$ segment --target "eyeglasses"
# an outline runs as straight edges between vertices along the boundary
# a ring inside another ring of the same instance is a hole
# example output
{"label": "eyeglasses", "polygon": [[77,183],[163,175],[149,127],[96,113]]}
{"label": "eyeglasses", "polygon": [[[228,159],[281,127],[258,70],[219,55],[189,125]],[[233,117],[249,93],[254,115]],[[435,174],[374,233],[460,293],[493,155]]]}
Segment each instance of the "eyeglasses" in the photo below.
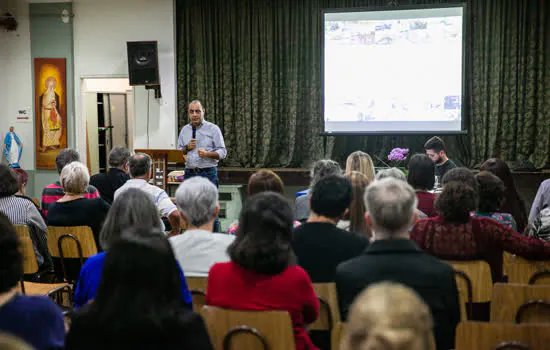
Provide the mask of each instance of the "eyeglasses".
{"label": "eyeglasses", "polygon": [[197,109],[195,110],[191,109],[187,112],[189,112],[189,114],[196,113],[200,114],[202,111],[203,110]]}

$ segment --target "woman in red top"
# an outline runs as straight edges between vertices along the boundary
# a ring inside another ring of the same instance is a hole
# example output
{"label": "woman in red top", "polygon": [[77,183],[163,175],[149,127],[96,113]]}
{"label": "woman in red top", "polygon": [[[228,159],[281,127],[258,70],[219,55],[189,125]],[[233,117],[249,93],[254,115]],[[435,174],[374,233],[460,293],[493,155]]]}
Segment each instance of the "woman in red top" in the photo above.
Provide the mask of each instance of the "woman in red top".
{"label": "woman in red top", "polygon": [[311,350],[316,348],[312,343],[305,329],[306,325],[315,321],[319,313],[319,303],[310,279],[306,272],[295,264],[295,257],[291,247],[291,238],[293,227],[293,211],[282,195],[271,192],[264,192],[251,197],[241,214],[236,238],[228,250],[231,262],[215,264],[210,270],[206,295],[206,304],[229,309],[266,311],[271,310],[280,310],[289,312],[293,325],[297,350]]}
{"label": "woman in red top", "polygon": [[434,206],[435,195],[429,191],[434,188],[435,178],[435,169],[432,160],[425,154],[416,154],[411,157],[408,168],[407,182],[415,189],[418,201],[417,208],[429,217],[433,217],[438,216]]}
{"label": "woman in red top", "polygon": [[531,260],[537,260],[550,259],[550,244],[542,241],[523,236],[513,230],[489,218],[481,217],[471,217],[470,213],[476,209],[477,195],[472,187],[460,182],[453,181],[444,185],[443,191],[436,201],[436,207],[440,216],[419,221],[413,228],[411,232],[411,237],[425,252],[445,260],[484,260],[488,262],[491,268],[493,282],[503,282],[502,262],[503,250]]}

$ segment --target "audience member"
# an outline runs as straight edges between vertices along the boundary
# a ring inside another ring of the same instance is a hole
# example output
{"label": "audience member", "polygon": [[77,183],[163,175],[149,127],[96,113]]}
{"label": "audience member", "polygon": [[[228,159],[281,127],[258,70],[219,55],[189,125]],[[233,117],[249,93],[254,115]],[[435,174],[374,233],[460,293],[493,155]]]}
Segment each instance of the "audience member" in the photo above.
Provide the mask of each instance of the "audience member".
{"label": "audience member", "polygon": [[[256,194],[267,191],[275,192],[284,195],[284,184],[281,178],[277,174],[270,170],[260,170],[250,176],[248,183],[248,198]],[[232,223],[226,233],[234,235],[238,228],[238,223]],[[298,221],[294,221],[294,228],[298,227],[301,223]]]}
{"label": "audience member", "polygon": [[271,192],[264,192],[250,197],[241,214],[236,238],[228,250],[232,262],[215,264],[210,270],[206,295],[206,304],[229,309],[266,311],[271,310],[288,311],[292,320],[297,350],[315,349],[304,327],[317,319],[319,312],[319,303],[308,275],[303,269],[295,265],[295,259],[291,244],[293,216],[289,203],[279,194]]}
{"label": "audience member", "polygon": [[504,201],[499,210],[504,213],[510,213],[514,218],[516,222],[518,231],[520,232],[524,232],[527,226],[528,220],[527,212],[525,204],[518,192],[516,188],[514,179],[511,171],[507,164],[503,160],[496,158],[491,158],[482,164],[480,168],[481,171],[488,171],[496,175],[503,181],[505,188],[505,192]]}
{"label": "audience member", "polygon": [[[99,286],[106,254],[114,243],[119,240],[122,233],[125,229],[138,226],[155,234],[162,231],[162,224],[157,210],[152,200],[148,194],[136,188],[130,188],[119,195],[115,200],[108,214],[100,234],[100,245],[104,251],[89,258],[82,267],[77,284],[75,289],[74,300],[75,307],[79,308],[95,298]],[[184,303],[191,307],[192,302],[185,278],[181,269],[178,264],[179,273],[181,282],[181,297]],[[146,274],[148,270],[144,270],[142,273]]]}
{"label": "audience member", "polygon": [[530,225],[533,225],[542,210],[550,207],[550,178],[542,182],[539,187],[537,191],[536,196],[532,204],[528,220]]}
{"label": "audience member", "polygon": [[121,238],[112,244],[106,257],[102,273],[102,281],[97,291],[97,295],[94,301],[80,310],[73,316],[71,327],[66,340],[66,349],[92,349],[105,348],[128,349],[148,348],[169,349],[213,349],[204,322],[200,316],[188,310],[181,301],[180,276],[172,249],[166,237],[159,231],[151,231],[151,228],[130,228],[122,234]]}
{"label": "audience member", "polygon": [[93,175],[90,179],[90,184],[97,188],[101,196],[107,203],[111,204],[114,199],[114,195],[115,191],[126,183],[131,177],[128,175],[129,169],[128,163],[132,153],[127,148],[116,146],[109,153],[108,161],[110,169],[106,172]]}
{"label": "audience member", "polygon": [[402,170],[398,169],[399,168],[391,167],[393,168],[389,168],[381,170],[377,173],[375,179],[377,180],[381,180],[387,178],[393,178],[407,182],[407,179],[405,175]]}
{"label": "audience member", "polygon": [[337,227],[349,231],[365,235],[366,237],[370,239],[372,235],[370,230],[365,223],[365,216],[366,208],[363,199],[365,190],[369,184],[367,177],[363,174],[357,171],[353,171],[345,175],[350,181],[352,185],[352,200],[347,214],[344,218],[338,222]]}
{"label": "audience member", "polygon": [[372,286],[362,292],[353,303],[341,346],[341,350],[435,350],[432,334],[433,323],[429,308],[413,290],[401,285],[387,282],[383,282]]}
{"label": "audience member", "polygon": [[366,176],[367,180],[367,185],[373,182],[375,178],[375,170],[374,165],[372,159],[369,154],[361,151],[355,151],[349,155],[346,162],[346,166],[345,173],[349,175],[352,171],[356,171]]}
{"label": "audience member", "polygon": [[218,190],[214,184],[205,177],[193,177],[183,182],[179,187],[176,193],[176,200],[182,219],[187,225],[187,229],[183,234],[171,237],[170,241],[177,259],[186,276],[207,277],[211,266],[218,262],[226,262],[230,260],[227,251],[228,246],[234,241],[235,236],[212,232],[214,223],[219,213]]}
{"label": "audience member", "polygon": [[24,169],[20,168],[12,168],[12,171],[15,177],[17,182],[17,186],[18,190],[15,194],[15,196],[31,201],[39,211],[45,222],[46,220],[39,208],[38,203],[35,203],[34,200],[26,195],[26,186],[28,182],[28,174]]}
{"label": "audience member", "polygon": [[476,191],[466,184],[454,181],[445,185],[441,194],[436,201],[436,208],[441,216],[419,221],[412,229],[411,238],[423,249],[428,253],[442,259],[455,260],[474,260],[481,259],[487,261],[491,268],[493,282],[503,282],[502,261],[503,251],[518,255],[527,259],[534,260],[550,259],[550,244],[521,235],[514,230],[485,217],[471,217],[470,213],[476,209],[477,201]]}
{"label": "audience member", "polygon": [[0,331],[12,334],[20,338],[37,349],[63,349],[65,334],[64,320],[60,309],[50,298],[38,296],[26,296],[18,293],[18,286],[23,274],[23,257],[19,249],[18,237],[14,227],[6,216],[0,213]]}
{"label": "audience member", "polygon": [[333,175],[342,175],[342,170],[339,164],[332,160],[324,159],[326,160],[320,160],[315,163],[311,171],[311,179],[310,188],[306,194],[302,196],[297,197],[295,201],[295,219],[301,222],[305,222],[308,218],[310,214],[310,202],[311,190],[315,184],[321,179],[328,176]]}
{"label": "audience member", "polygon": [[[60,181],[55,181],[57,182],[45,186],[42,192],[41,205],[42,212],[46,218],[47,216],[49,206],[57,201],[65,195],[62,187]],[[80,162],[80,156],[76,150],[69,148],[65,148],[59,152],[56,158],[56,167],[58,174],[61,174],[64,167],[68,164],[76,161]],[[89,185],[84,192],[84,198],[96,198],[100,196],[98,190],[93,186]]]}
{"label": "audience member", "polygon": [[455,163],[447,157],[446,151],[446,147],[444,141],[436,136],[431,138],[425,143],[424,148],[426,153],[435,165],[435,175],[440,181],[447,172],[452,169],[457,167]]}
{"label": "audience member", "polygon": [[337,223],[347,212],[352,199],[352,186],[347,178],[337,175],[331,175],[316,182],[311,192],[311,215],[306,223],[295,229],[292,244],[298,260],[298,264],[308,273],[314,283],[334,282],[335,274],[337,265],[358,255],[368,246],[369,242],[366,236],[343,230],[336,227]]}
{"label": "audience member", "polygon": [[56,202],[51,204],[48,211],[47,222],[49,226],[89,226],[92,230],[98,249],[100,249],[99,240],[99,236],[103,222],[104,222],[110,207],[101,197],[91,199],[83,197],[89,184],[89,173],[87,167],[83,164],[79,162],[72,162],[65,166],[62,171],[60,177],[61,185],[65,194]]}
{"label": "audience member", "polygon": [[17,180],[8,165],[0,164],[0,212],[7,216],[13,225],[24,225],[28,227],[35,251],[40,272],[51,270],[53,266],[47,243],[46,232],[47,226],[35,205],[29,200],[15,196],[18,190],[17,185]]}
{"label": "audience member", "polygon": [[462,183],[472,188],[477,196],[478,188],[478,183],[473,172],[469,169],[465,167],[459,167],[450,170],[441,180],[442,188],[449,183],[453,182],[457,182]]}
{"label": "audience member", "polygon": [[170,236],[179,234],[181,230],[181,223],[179,213],[176,206],[171,200],[165,191],[158,187],[149,183],[152,172],[152,161],[148,154],[139,153],[132,156],[129,161],[129,170],[131,179],[129,180],[115,192],[114,198],[116,199],[121,193],[130,188],[137,188],[149,194],[155,204],[160,215],[168,219],[171,226]]}
{"label": "audience member", "polygon": [[438,215],[434,207],[435,195],[434,193],[430,192],[434,187],[435,179],[435,170],[431,159],[425,154],[415,154],[410,159],[408,169],[407,181],[415,189],[418,202],[417,209],[423,212],[429,217],[434,217]]}
{"label": "audience member", "polygon": [[409,240],[409,228],[415,221],[417,200],[413,188],[404,181],[389,178],[373,182],[367,189],[365,195],[365,203],[367,210],[366,223],[374,233],[374,241],[361,255],[339,265],[337,269],[336,282],[341,311],[344,317],[353,301],[364,288],[378,282],[389,281],[404,284],[417,292],[429,306],[435,321],[435,336],[438,350],[446,350],[454,347],[454,331],[460,319],[460,313],[457,288],[452,267],[436,258],[425,253],[413,242]]}
{"label": "audience member", "polygon": [[508,213],[503,213],[499,212],[500,207],[504,199],[504,194],[505,188],[503,182],[495,175],[487,171],[482,171],[475,176],[478,184],[478,195],[479,199],[476,212],[473,215],[477,217],[487,217],[496,221],[517,231],[517,227],[514,219],[512,215]]}

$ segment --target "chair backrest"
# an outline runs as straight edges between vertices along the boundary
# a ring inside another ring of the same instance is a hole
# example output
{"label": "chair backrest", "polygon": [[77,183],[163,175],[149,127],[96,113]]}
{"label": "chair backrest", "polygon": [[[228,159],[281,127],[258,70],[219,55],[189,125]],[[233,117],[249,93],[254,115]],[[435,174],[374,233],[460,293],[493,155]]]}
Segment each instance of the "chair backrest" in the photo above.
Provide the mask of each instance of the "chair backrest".
{"label": "chair backrest", "polygon": [[25,237],[29,237],[30,239],[30,233],[29,228],[25,225],[14,225],[15,230],[19,238]]}
{"label": "chair backrest", "polygon": [[23,257],[23,274],[33,274],[38,272],[38,265],[32,241],[30,237],[20,236],[19,238],[20,246],[20,250]]}
{"label": "chair backrest", "polygon": [[215,350],[243,349],[252,350],[284,350],[295,349],[294,334],[290,317],[288,313],[284,311],[242,311],[230,310],[209,306],[204,306],[200,312],[203,317],[207,326],[209,334]]}
{"label": "chair backrest", "polygon": [[468,319],[468,314],[466,306],[468,303],[468,291],[465,289],[466,283],[462,283],[458,285],[457,286],[457,287],[459,295],[460,311],[461,321],[467,321]]}
{"label": "chair backrest", "polygon": [[493,289],[493,295],[491,307],[491,322],[537,323],[550,323],[550,286],[541,285],[537,286],[532,285],[508,284],[496,283]]}
{"label": "chair backrest", "polygon": [[63,258],[86,258],[95,255],[98,251],[91,228],[87,226],[61,227],[62,226],[48,226],[47,230],[48,248],[52,257]]}
{"label": "chair backrest", "polygon": [[31,199],[35,205],[39,208],[40,208],[41,204],[39,200],[37,198],[33,197]]}
{"label": "chair backrest", "polygon": [[509,257],[509,264],[507,265],[508,281],[509,283],[532,284],[550,284],[550,261],[532,261],[521,258],[521,257],[513,255]]}
{"label": "chair backrest", "polygon": [[186,277],[186,281],[189,289],[192,296],[193,306],[193,310],[199,312],[206,303],[206,293],[207,283],[208,277]]}
{"label": "chair backrest", "polygon": [[468,308],[469,316],[471,316],[472,308],[472,303],[485,303],[491,301],[492,291],[492,279],[490,267],[487,262],[480,260],[473,261],[445,261],[452,266],[455,271],[455,277],[458,290],[466,295],[466,299],[468,303]]}
{"label": "chair backrest", "polygon": [[331,331],[334,326],[335,325],[340,322],[340,312],[339,310],[337,292],[335,283],[315,283],[313,286],[320,303],[320,313],[318,319],[307,328],[311,330],[326,330]]}
{"label": "chair backrest", "polygon": [[466,322],[462,322],[458,325],[456,333],[456,343],[455,350],[498,350],[511,349],[534,350],[546,350],[550,341],[550,325],[536,324],[522,324],[520,325],[508,323],[493,323],[473,322],[470,321]]}
{"label": "chair backrest", "polygon": [[343,322],[339,322],[334,325],[334,326],[331,333],[331,349],[334,350],[339,350],[342,342],[345,330],[346,325],[347,324]]}

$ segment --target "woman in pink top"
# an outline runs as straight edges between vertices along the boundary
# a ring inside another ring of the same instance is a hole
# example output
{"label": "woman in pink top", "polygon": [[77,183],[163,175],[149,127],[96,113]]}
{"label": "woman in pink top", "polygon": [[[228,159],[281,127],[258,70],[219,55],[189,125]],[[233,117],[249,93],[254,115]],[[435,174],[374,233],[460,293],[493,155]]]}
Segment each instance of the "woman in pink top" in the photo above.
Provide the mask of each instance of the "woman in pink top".
{"label": "woman in pink top", "polygon": [[235,242],[229,248],[230,262],[216,264],[210,269],[205,304],[228,309],[259,311],[279,310],[289,312],[292,321],[297,350],[312,350],[317,349],[312,343],[306,331],[306,325],[315,321],[319,313],[319,303],[308,274],[301,268],[295,265],[295,258],[291,245],[293,212],[289,204],[282,195],[271,192],[264,192],[251,197],[241,214]]}

